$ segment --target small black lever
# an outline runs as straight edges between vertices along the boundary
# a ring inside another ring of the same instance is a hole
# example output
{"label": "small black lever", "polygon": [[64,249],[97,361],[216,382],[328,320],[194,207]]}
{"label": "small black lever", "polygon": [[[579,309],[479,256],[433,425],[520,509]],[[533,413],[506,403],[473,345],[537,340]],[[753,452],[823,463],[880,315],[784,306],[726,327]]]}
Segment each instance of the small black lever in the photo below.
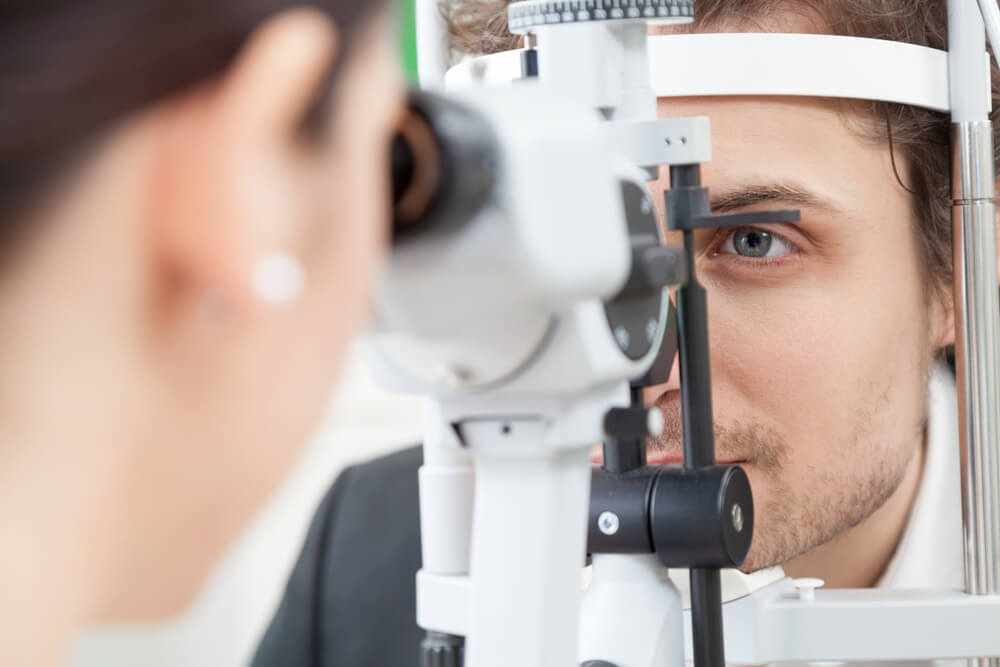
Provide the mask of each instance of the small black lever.
{"label": "small black lever", "polygon": [[[801,217],[798,209],[738,212],[697,216],[689,219],[684,227],[677,227],[676,229],[710,229],[725,227],[783,222],[799,222]],[[668,228],[675,229],[675,227],[671,227],[668,220]]]}

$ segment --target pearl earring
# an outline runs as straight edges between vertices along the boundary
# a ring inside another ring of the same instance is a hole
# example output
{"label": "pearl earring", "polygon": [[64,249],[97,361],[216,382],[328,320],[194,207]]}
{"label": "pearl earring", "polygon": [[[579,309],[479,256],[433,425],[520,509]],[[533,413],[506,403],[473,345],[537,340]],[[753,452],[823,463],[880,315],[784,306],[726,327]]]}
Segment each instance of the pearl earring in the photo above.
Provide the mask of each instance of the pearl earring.
{"label": "pearl earring", "polygon": [[280,252],[275,252],[263,256],[255,262],[251,275],[251,285],[252,291],[260,301],[273,305],[286,304],[295,300],[303,291],[305,284],[305,271],[300,261],[291,254]]}

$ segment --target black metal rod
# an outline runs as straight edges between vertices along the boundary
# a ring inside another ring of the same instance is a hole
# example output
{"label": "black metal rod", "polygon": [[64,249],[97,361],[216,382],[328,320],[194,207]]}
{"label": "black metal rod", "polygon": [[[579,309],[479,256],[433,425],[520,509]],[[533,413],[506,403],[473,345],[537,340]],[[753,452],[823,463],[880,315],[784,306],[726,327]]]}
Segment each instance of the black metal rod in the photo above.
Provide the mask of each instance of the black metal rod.
{"label": "black metal rod", "polygon": [[692,605],[692,653],[696,667],[725,667],[720,573],[719,569],[696,569],[690,569],[690,581]]}
{"label": "black metal rod", "polygon": [[683,165],[674,165],[670,166],[670,176],[671,188],[684,187],[701,187],[700,174],[700,166],[696,164],[687,164]]}
{"label": "black metal rod", "polygon": [[532,47],[521,52],[521,68],[522,78],[533,78],[538,77],[539,73],[538,68],[538,51]]}
{"label": "black metal rod", "polygon": [[[691,470],[715,464],[709,353],[706,292],[696,279],[694,231],[684,230],[683,237],[688,266],[688,280],[677,291],[677,305],[684,458],[684,468]],[[696,165],[681,165],[670,167],[671,187],[700,190],[700,167]],[[707,198],[692,196],[688,207],[684,207],[688,215],[695,217],[708,214],[709,210],[698,210]]]}
{"label": "black metal rod", "polygon": [[645,449],[641,444],[637,445],[636,441],[622,441],[611,439],[603,441],[603,470],[614,473],[623,473],[646,466],[646,458]]}
{"label": "black metal rod", "polygon": [[684,459],[685,469],[693,470],[715,464],[707,319],[707,302],[705,289],[697,282],[694,269],[693,231],[684,231],[684,240],[690,266],[688,282],[678,290],[677,299]]}
{"label": "black metal rod", "polygon": [[[689,471],[715,464],[706,293],[696,276],[694,233],[687,228],[683,234],[688,263],[688,281],[678,289],[677,302],[681,399],[683,430],[684,468]],[[725,667],[720,574],[718,569],[691,568],[690,575],[692,618],[693,656],[695,667]],[[693,218],[710,213],[703,204],[708,198],[695,196],[701,188],[700,165],[680,165],[670,167],[671,189],[686,189],[691,192],[690,205],[680,208]]]}

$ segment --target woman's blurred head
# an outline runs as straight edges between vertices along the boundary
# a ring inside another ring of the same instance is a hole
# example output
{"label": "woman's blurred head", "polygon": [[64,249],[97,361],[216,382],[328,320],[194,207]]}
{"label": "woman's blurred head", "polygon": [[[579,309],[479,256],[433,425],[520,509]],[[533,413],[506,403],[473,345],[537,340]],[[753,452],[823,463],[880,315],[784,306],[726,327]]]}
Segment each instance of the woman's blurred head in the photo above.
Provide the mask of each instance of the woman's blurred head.
{"label": "woman's blurred head", "polygon": [[25,547],[0,559],[2,577],[29,583],[44,573],[53,587],[71,565],[90,588],[75,601],[89,620],[153,617],[174,611],[191,599],[208,568],[285,470],[322,411],[350,338],[365,318],[367,290],[386,233],[389,143],[403,96],[386,8],[380,1],[320,0],[312,8],[291,8],[287,0],[0,0],[0,376],[0,542]]}

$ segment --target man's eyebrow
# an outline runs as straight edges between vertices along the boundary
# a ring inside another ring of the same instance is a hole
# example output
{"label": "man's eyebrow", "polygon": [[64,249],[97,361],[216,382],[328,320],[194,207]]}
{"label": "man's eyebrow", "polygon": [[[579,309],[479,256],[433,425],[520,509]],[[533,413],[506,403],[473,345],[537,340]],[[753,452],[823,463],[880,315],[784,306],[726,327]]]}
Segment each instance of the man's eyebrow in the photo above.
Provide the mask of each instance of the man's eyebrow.
{"label": "man's eyebrow", "polygon": [[723,213],[742,209],[758,204],[777,201],[831,212],[838,212],[838,208],[829,201],[798,185],[787,183],[762,183],[737,186],[730,189],[725,189],[711,194],[711,210],[716,213]]}

